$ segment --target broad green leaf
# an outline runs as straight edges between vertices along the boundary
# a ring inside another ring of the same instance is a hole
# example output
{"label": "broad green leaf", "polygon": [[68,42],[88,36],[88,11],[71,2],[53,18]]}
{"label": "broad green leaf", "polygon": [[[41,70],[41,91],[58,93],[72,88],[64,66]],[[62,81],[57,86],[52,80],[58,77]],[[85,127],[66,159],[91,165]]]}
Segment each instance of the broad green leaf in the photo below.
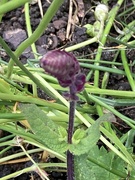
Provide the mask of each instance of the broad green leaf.
{"label": "broad green leaf", "polygon": [[78,180],[95,180],[92,173],[91,172],[91,171],[87,165],[88,163],[87,158],[87,154],[85,154],[78,156],[74,156],[74,169],[75,179]]}
{"label": "broad green leaf", "polygon": [[33,104],[21,104],[20,107],[21,110],[24,115],[29,123],[31,127],[32,131],[42,144],[43,144],[49,148],[60,153],[64,152],[66,151],[68,146],[66,142],[64,141],[59,141],[60,135],[59,137],[58,125],[54,123],[51,119],[46,116],[46,115],[40,108]]}
{"label": "broad green leaf", "polygon": [[79,155],[87,153],[98,141],[100,137],[99,125],[96,123],[94,124],[89,128],[86,130],[86,134],[85,137],[80,140],[78,144],[72,144],[69,146],[69,150],[75,155]]}
{"label": "broad green leaf", "polygon": [[[99,146],[94,146],[89,152],[88,154],[84,154],[80,156],[76,156],[74,157],[75,163],[75,179],[80,180],[120,180],[121,178],[125,178],[125,180],[127,176],[125,168],[125,164],[123,160],[117,156],[117,157],[115,156],[113,152],[107,152],[105,148],[103,146],[100,150],[98,147]],[[108,170],[111,170],[117,174],[115,174],[114,174]],[[118,173],[120,174],[118,176],[117,172]]]}
{"label": "broad green leaf", "polygon": [[[79,140],[77,138],[76,142],[74,138],[73,140],[74,144],[72,144],[69,146],[69,150],[75,155],[79,155],[83,154],[88,153],[90,149],[94,146],[95,146],[98,141],[100,137],[99,125],[104,121],[105,121],[109,120],[109,122],[111,118],[111,120],[115,117],[110,113],[106,114],[105,114],[96,120],[94,124],[92,124],[92,126],[87,129],[85,133],[84,134],[84,130],[81,131],[83,131],[82,133],[84,136],[85,137]],[[75,138],[76,131],[73,136]],[[81,132],[80,133],[81,135]]]}

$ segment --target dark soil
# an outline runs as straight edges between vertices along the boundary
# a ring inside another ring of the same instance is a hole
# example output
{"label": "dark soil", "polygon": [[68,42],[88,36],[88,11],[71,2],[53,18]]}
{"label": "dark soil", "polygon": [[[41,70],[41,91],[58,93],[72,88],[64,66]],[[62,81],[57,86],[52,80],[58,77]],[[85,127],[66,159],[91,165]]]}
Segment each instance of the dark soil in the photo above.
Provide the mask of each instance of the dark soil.
{"label": "dark soil", "polygon": [[[62,47],[67,47],[78,43],[88,39],[90,37],[86,33],[86,29],[82,26],[88,23],[94,24],[95,19],[92,11],[88,11],[93,6],[97,5],[98,1],[91,0],[84,0],[84,14],[82,18],[78,13],[78,21],[74,27],[72,35],[70,39],[66,39],[66,31],[68,19],[68,10],[69,5],[68,0],[65,0],[64,4],[61,7],[47,28],[42,36],[38,40],[36,43],[37,48],[39,53],[43,55],[48,51],[54,49]],[[17,46],[23,41],[27,38],[27,34],[24,15],[24,11],[23,7],[18,8],[18,9],[5,14],[0,25],[0,34],[10,46],[12,50],[16,50]],[[129,90],[130,87],[126,78],[122,76],[118,75],[111,74],[110,76],[109,83],[107,88],[121,90]],[[23,163],[8,165],[0,165],[0,177],[2,177],[9,174],[22,169],[31,165],[28,161],[27,163]],[[94,58],[97,49],[97,45],[95,42],[94,44],[81,48],[73,52],[77,56],[83,56],[87,55],[88,58]],[[34,31],[38,25],[41,19],[39,8],[37,4],[35,4],[30,6],[30,11],[32,30]],[[37,180],[41,178],[35,173],[26,173],[28,174],[23,174],[18,177],[14,178],[14,180],[28,180],[33,178]],[[66,173],[50,172],[49,175],[50,180],[66,180]],[[133,119],[135,119],[135,106],[128,109],[121,108],[120,112],[128,116]],[[30,48],[27,48],[20,58],[23,63],[27,62],[27,58],[34,58]],[[104,51],[103,56],[102,54],[102,59],[111,61],[115,55],[115,51]],[[128,50],[127,55],[129,59],[129,62],[132,62],[134,59],[135,50]],[[123,132],[127,131],[130,128],[125,125],[119,124],[120,119],[118,122],[118,129],[122,129]],[[42,0],[43,11],[46,12],[47,8],[48,8],[49,4],[47,0]],[[5,61],[9,61],[8,57],[5,52],[0,51],[0,55]],[[118,1],[114,0],[109,3],[110,10]],[[125,7],[132,7],[132,0],[126,2]],[[114,28],[111,31],[111,35],[115,37],[118,35]],[[19,150],[12,148],[9,152],[11,154]],[[131,22],[134,17],[127,17],[127,22]],[[112,46],[116,43],[111,42],[107,42],[107,46]],[[40,161],[40,157],[35,157],[38,163]],[[56,162],[56,159],[51,159],[51,161]],[[119,10],[122,12],[124,7]],[[102,72],[101,74],[101,80],[102,78]]]}

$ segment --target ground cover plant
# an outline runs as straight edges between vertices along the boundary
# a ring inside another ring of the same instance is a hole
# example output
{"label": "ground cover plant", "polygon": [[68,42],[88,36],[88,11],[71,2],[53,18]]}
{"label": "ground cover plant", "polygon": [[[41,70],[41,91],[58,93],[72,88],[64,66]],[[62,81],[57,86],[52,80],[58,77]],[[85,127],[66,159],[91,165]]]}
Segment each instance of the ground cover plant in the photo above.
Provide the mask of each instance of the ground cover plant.
{"label": "ground cover plant", "polygon": [[[134,54],[134,42],[135,25],[134,16],[135,2],[123,0],[111,1],[104,0],[99,2],[84,0],[72,0],[68,1],[60,0],[47,1],[11,0],[0,0],[0,18],[1,22],[0,33],[0,96],[0,180],[13,179],[44,179],[51,180],[55,179],[82,180],[100,180],[104,179],[115,180],[126,179],[133,180],[135,176],[134,146],[135,126],[134,106],[135,104],[135,83]],[[24,15],[18,18],[20,22],[25,23],[25,28],[28,36],[20,40],[23,36],[22,31],[16,27],[17,18],[12,16],[12,12],[20,13]],[[2,32],[9,19],[6,22],[6,17],[10,17],[14,24],[10,31]],[[32,17],[36,19],[37,15],[39,18],[35,26],[32,23]],[[18,37],[10,32],[22,33]],[[33,16],[31,9],[36,8]],[[63,14],[64,20],[58,21]],[[37,49],[42,45],[41,52]],[[27,51],[32,54],[27,56]],[[10,43],[12,38],[14,43]],[[17,11],[19,7],[21,11]]]}

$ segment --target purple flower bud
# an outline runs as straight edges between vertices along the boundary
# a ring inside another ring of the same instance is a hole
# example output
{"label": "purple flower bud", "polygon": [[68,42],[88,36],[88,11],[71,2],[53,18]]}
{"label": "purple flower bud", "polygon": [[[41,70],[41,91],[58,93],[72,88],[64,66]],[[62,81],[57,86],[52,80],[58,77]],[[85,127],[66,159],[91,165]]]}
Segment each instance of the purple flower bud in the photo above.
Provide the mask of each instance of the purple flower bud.
{"label": "purple flower bud", "polygon": [[54,51],[47,52],[40,61],[40,64],[43,69],[50,74],[58,79],[59,82],[62,87],[66,87],[70,85],[74,81],[75,75],[79,73],[80,67],[78,62],[76,58],[71,54],[65,51],[57,50],[52,50]]}
{"label": "purple flower bud", "polygon": [[84,85],[86,81],[86,78],[84,74],[80,73],[76,75],[74,80],[70,86],[70,92],[68,92],[64,93],[65,98],[69,100],[79,101],[78,100],[80,99],[76,96],[76,92],[77,93],[81,92],[84,88]]}

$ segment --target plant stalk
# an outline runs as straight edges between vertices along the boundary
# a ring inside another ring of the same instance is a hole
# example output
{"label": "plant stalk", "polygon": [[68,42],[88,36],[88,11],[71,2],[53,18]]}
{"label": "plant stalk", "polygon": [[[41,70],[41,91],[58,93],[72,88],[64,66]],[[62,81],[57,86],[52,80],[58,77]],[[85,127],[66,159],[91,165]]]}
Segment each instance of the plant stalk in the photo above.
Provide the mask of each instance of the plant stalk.
{"label": "plant stalk", "polygon": [[[74,128],[74,123],[75,111],[76,103],[74,99],[73,101],[72,97],[70,103],[69,115],[69,119],[68,134],[68,144],[72,144],[72,139]],[[67,153],[67,179],[70,180],[74,180],[74,157],[72,153],[68,150]],[[76,96],[74,90],[74,85],[73,83],[70,87],[70,94],[73,98],[74,97]]]}

